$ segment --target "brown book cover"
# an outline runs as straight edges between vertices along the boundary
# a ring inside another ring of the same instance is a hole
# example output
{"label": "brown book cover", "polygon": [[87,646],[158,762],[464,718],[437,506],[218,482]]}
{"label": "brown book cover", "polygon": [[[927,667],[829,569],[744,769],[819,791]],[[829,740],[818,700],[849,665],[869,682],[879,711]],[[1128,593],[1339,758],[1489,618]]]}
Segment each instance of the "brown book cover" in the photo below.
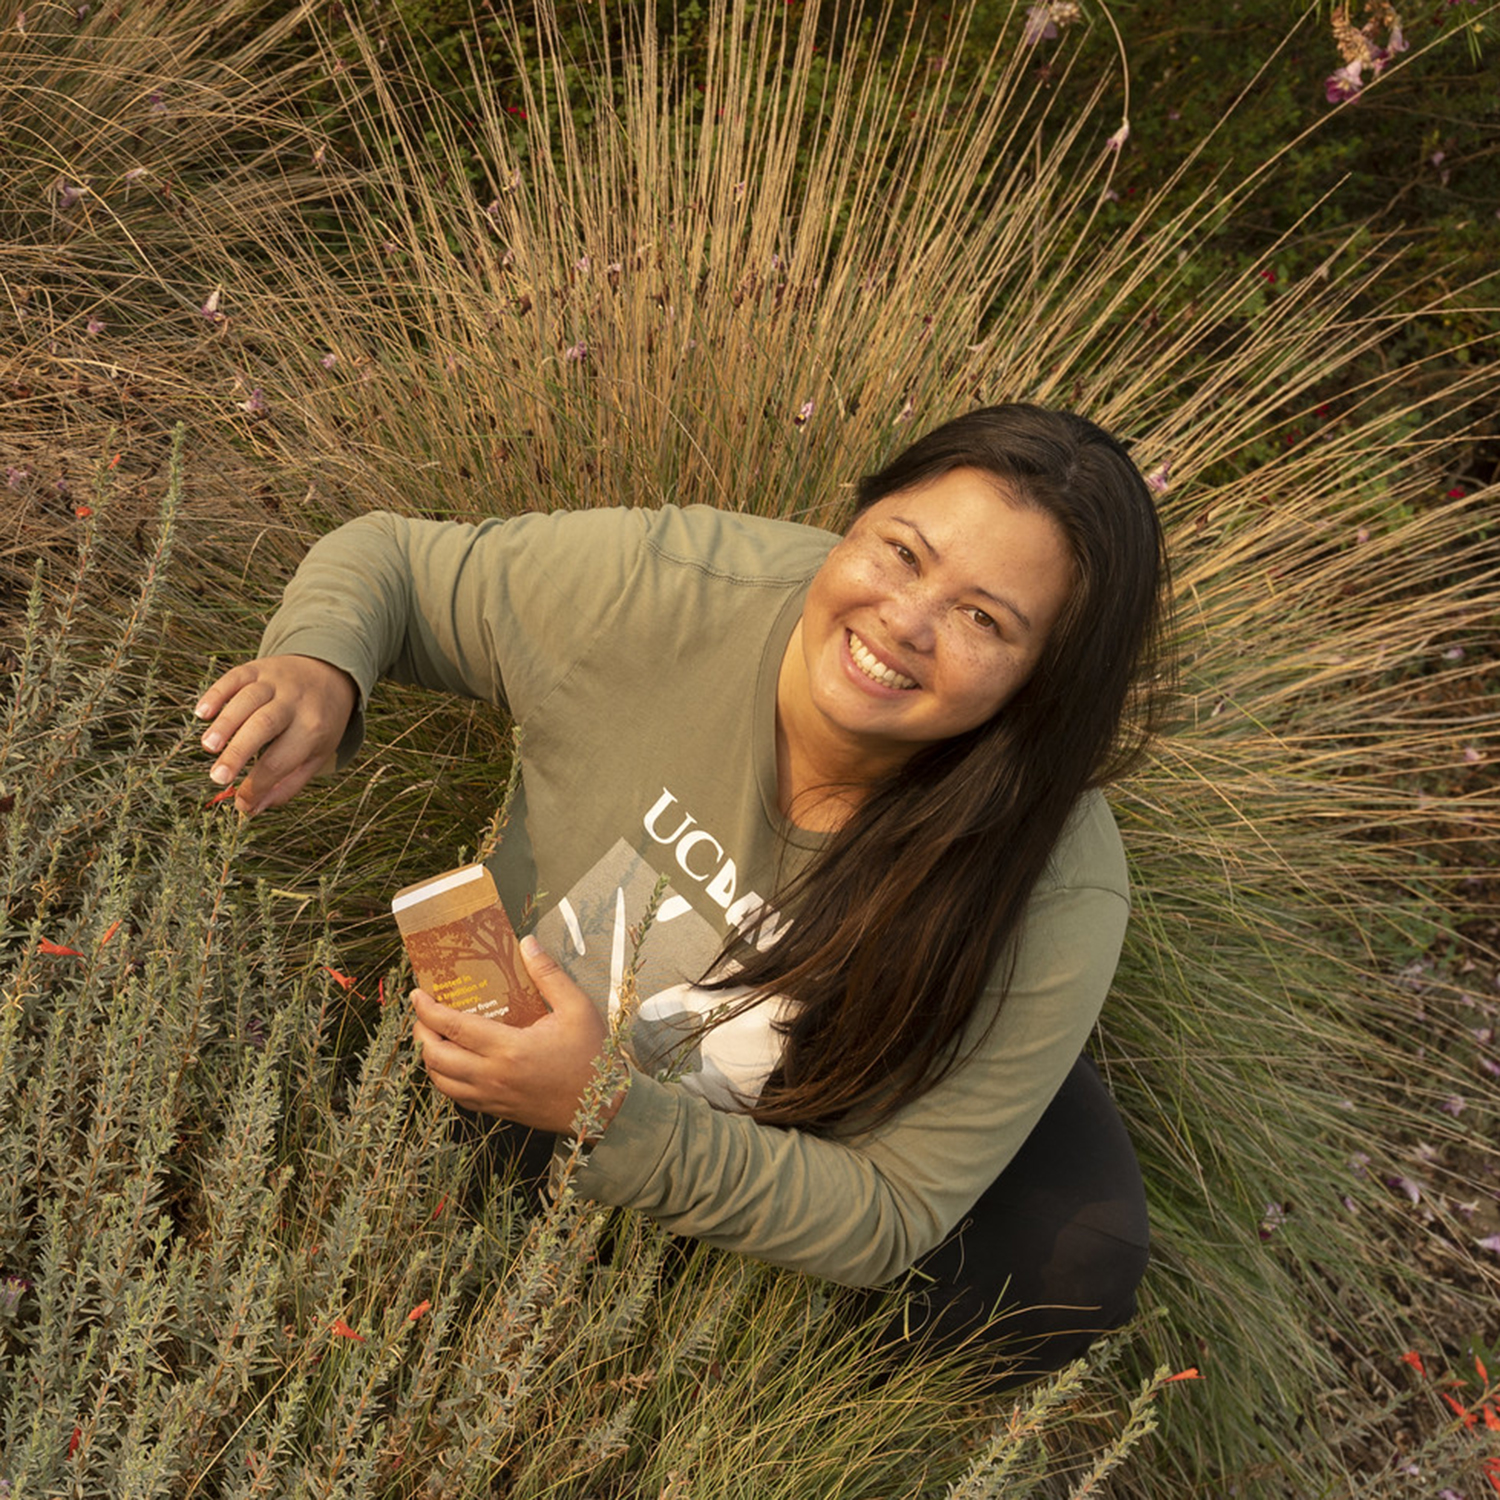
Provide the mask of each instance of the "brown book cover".
{"label": "brown book cover", "polygon": [[518,950],[518,940],[499,899],[491,872],[481,863],[460,868],[404,888],[395,895],[391,906],[408,952],[418,985],[443,1004],[525,1028],[550,1010],[528,978]]}

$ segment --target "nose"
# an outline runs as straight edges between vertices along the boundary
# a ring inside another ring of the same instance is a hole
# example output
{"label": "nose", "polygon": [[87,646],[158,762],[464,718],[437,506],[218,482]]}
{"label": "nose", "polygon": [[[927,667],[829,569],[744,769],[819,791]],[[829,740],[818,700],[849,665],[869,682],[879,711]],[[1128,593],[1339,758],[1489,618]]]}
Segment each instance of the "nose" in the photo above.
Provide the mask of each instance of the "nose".
{"label": "nose", "polygon": [[889,633],[893,643],[924,654],[932,649],[936,633],[935,601],[930,597],[921,580],[913,580],[887,594],[880,607],[880,620]]}

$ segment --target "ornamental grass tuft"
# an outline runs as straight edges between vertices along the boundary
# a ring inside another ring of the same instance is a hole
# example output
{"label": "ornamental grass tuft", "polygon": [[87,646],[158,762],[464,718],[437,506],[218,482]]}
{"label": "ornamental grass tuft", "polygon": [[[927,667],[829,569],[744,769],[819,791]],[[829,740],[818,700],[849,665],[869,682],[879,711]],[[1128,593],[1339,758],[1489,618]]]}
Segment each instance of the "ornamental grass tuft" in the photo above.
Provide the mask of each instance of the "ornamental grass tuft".
{"label": "ornamental grass tuft", "polygon": [[[0,1478],[20,1493],[654,1496],[1403,1495],[1412,1480],[1385,1442],[1415,1423],[1424,1484],[1479,1484],[1480,1428],[1434,1419],[1401,1351],[1497,1340],[1495,957],[1457,943],[1495,854],[1497,494],[1463,468],[1498,381],[1493,364],[1434,342],[1447,294],[1422,299],[1369,231],[1320,240],[1315,216],[1284,237],[1326,251],[1306,277],[1214,257],[1214,233],[1293,165],[1283,150],[1244,181],[1198,180],[1191,163],[1127,208],[1110,187],[1128,140],[1129,67],[1108,24],[1031,39],[1024,14],[961,11],[929,32],[898,12],[714,4],[700,25],[644,6],[610,25],[531,11],[476,25],[445,49],[305,6],[116,4],[0,8],[0,467],[7,485],[0,577],[6,695],[0,707],[0,1279]],[[375,506],[467,519],[558,506],[707,503],[838,526],[857,476],[957,409],[1015,398],[1075,408],[1125,436],[1158,494],[1173,553],[1177,655],[1168,732],[1112,799],[1133,869],[1133,928],[1095,1050],[1141,1151],[1157,1238],[1141,1317],[1098,1358],[1017,1399],[985,1400],[959,1358],[878,1377],[864,1354],[873,1324],[837,1289],[675,1242],[632,1213],[602,1213],[567,1191],[533,1204],[414,1065],[388,893],[482,844],[507,783],[509,728],[489,709],[383,690],[357,766],[249,825],[212,799],[189,710],[218,664],[244,657],[308,540]]]}

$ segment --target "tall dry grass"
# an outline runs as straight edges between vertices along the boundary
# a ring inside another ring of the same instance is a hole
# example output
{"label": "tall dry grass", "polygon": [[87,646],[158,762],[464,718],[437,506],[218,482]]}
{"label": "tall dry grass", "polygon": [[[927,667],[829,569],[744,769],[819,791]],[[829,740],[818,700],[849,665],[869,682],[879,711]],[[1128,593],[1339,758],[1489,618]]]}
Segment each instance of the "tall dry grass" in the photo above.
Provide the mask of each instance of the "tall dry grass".
{"label": "tall dry grass", "polygon": [[[1453,455],[1496,391],[1494,369],[1439,357],[1413,369],[1391,355],[1417,313],[1377,240],[1357,234],[1301,282],[1272,281],[1277,252],[1204,290],[1194,250],[1257,184],[1199,183],[1188,166],[1127,218],[1110,199],[1121,118],[1072,86],[1066,45],[1044,83],[1012,17],[977,76],[953,65],[967,13],[944,36],[896,35],[902,21],[720,5],[703,54],[668,54],[649,6],[633,43],[570,59],[555,26],[501,25],[530,49],[482,80],[477,117],[454,112],[404,68],[400,39],[336,30],[308,72],[284,72],[241,114],[238,79],[259,76],[260,38],[217,73],[201,62],[213,28],[152,38],[154,77],[204,74],[188,136],[132,131],[126,169],[118,124],[151,95],[138,57],[57,40],[50,93],[89,100],[48,136],[34,123],[43,95],[11,86],[8,119],[31,120],[24,190],[4,210],[32,236],[0,259],[7,288],[61,285],[40,325],[30,291],[7,379],[47,393],[8,404],[5,426],[42,454],[101,454],[108,403],[69,390],[79,356],[151,382],[139,417],[112,376],[87,376],[137,422],[121,466],[151,468],[168,418],[188,414],[218,474],[189,485],[169,659],[187,688],[208,652],[242,655],[305,539],[374,505],[467,517],[555,505],[709,503],[837,525],[851,481],[925,426],[975,401],[1025,399],[1077,408],[1128,437],[1158,489],[1173,545],[1181,668],[1177,721],[1146,768],[1115,794],[1137,890],[1133,931],[1100,1051],[1146,1165],[1158,1245],[1143,1318],[1124,1353],[1129,1380],[1158,1364],[1200,1366],[1205,1382],[1176,1392],[1151,1459],[1114,1480],[1121,1493],[1344,1493],[1345,1435],[1395,1390],[1408,1343],[1494,1336],[1494,1271],[1460,1205],[1493,1197],[1495,1092],[1475,1037],[1494,998],[1469,980],[1409,969],[1457,919],[1494,851],[1492,659],[1498,586],[1493,493],[1452,483]],[[380,913],[390,872],[422,836],[442,850],[471,836],[503,777],[504,725],[406,696],[372,726],[395,745],[308,802],[296,828],[256,836],[286,914],[335,884],[338,933],[371,973],[394,952]],[[15,547],[74,524],[28,459]],[[137,223],[137,170],[191,187],[188,217],[158,203]],[[79,334],[98,286],[126,310]],[[1464,1268],[1456,1288],[1431,1286],[1425,1254]],[[1359,1494],[1399,1493],[1395,1470],[1359,1478]],[[90,196],[61,210],[56,182],[86,181]],[[1463,1434],[1426,1472],[1468,1459]],[[848,36],[838,57],[817,50],[830,29]]]}

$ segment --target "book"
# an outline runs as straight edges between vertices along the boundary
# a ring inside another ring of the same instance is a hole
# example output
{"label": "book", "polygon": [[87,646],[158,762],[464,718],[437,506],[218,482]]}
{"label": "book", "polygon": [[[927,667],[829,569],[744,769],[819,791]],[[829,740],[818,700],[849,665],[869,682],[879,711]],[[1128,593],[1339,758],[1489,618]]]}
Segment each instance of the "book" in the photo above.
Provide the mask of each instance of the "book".
{"label": "book", "polygon": [[391,905],[419,986],[443,1004],[516,1026],[528,1026],[550,1011],[527,975],[513,928],[499,899],[492,875],[482,863],[452,870],[397,891]]}

